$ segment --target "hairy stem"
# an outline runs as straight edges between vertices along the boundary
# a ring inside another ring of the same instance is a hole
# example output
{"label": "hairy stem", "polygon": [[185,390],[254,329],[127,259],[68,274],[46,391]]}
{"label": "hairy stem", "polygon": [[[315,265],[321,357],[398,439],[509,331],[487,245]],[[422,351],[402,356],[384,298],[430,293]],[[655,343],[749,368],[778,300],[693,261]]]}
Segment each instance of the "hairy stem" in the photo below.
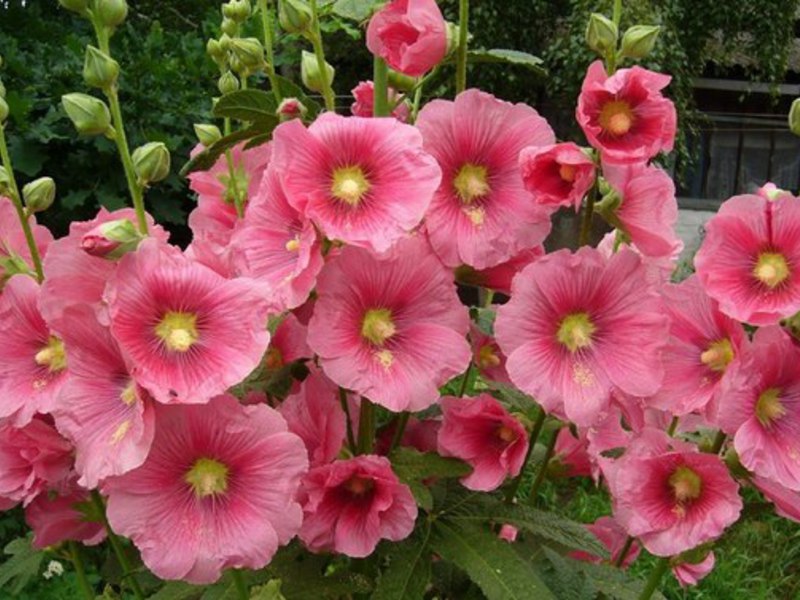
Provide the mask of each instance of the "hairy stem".
{"label": "hairy stem", "polygon": [[649,600],[659,585],[663,576],[670,567],[670,558],[661,558],[657,564],[653,568],[644,588],[639,596],[639,600]]}
{"label": "hairy stem", "polygon": [[467,77],[467,56],[468,38],[469,16],[469,0],[459,0],[459,34],[457,52],[456,85],[456,95],[462,92],[466,89]]}
{"label": "hairy stem", "polygon": [[579,246],[584,246],[588,244],[591,236],[595,202],[597,198],[597,187],[596,183],[589,192],[584,210],[579,237]]}
{"label": "hairy stem", "polygon": [[274,54],[274,32],[272,22],[272,15],[269,4],[269,0],[258,0],[258,4],[261,15],[261,20],[263,32],[264,42],[267,58],[267,67],[266,72],[271,84],[272,90],[278,104],[282,101],[282,96],[275,69]]}
{"label": "hairy stem", "polygon": [[396,422],[396,428],[393,435],[389,449],[387,453],[389,456],[398,447],[401,442],[407,426],[411,414],[407,410],[401,413]]}
{"label": "hairy stem", "polygon": [[361,401],[359,424],[359,429],[358,450],[359,454],[370,454],[373,452],[375,433],[375,405],[369,400],[362,396]]}
{"label": "hairy stem", "polygon": [[374,85],[374,98],[373,113],[374,117],[384,117],[390,115],[390,109],[388,99],[388,68],[384,59],[377,56],[374,59],[374,71],[373,75]]}
{"label": "hairy stem", "polygon": [[317,0],[310,0],[310,6],[312,13],[312,30],[310,38],[316,57],[322,85],[322,93],[324,98],[326,109],[331,112],[335,112],[335,96],[330,82],[328,76],[320,26],[319,21],[317,4]]}
{"label": "hairy stem", "polygon": [[68,546],[70,553],[72,562],[75,570],[78,586],[86,600],[95,600],[95,593],[87,578],[82,557],[80,544],[74,541],[69,541]]}

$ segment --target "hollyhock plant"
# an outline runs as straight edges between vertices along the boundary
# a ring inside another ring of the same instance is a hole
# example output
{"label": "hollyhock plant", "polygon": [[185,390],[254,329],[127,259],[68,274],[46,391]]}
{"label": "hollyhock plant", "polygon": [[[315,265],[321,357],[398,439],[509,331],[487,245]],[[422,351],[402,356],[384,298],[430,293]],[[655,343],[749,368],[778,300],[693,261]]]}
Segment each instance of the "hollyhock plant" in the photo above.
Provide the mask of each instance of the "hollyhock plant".
{"label": "hollyhock plant", "polygon": [[433,404],[439,397],[438,388],[467,367],[471,354],[466,338],[469,322],[467,311],[459,302],[450,272],[443,267],[420,235],[399,242],[393,254],[380,257],[360,248],[347,247],[326,265],[319,277],[317,291],[319,296],[308,328],[308,344],[319,357],[319,362],[326,375],[337,384],[360,394],[392,411],[421,410]]}
{"label": "hollyhock plant", "polygon": [[514,279],[511,302],[498,308],[495,331],[500,347],[508,358],[506,368],[512,381],[522,390],[536,398],[546,410],[563,412],[569,419],[582,426],[591,426],[608,409],[612,387],[634,396],[650,396],[660,388],[663,374],[659,353],[667,341],[667,320],[662,312],[661,302],[655,290],[646,283],[644,266],[636,254],[628,249],[622,249],[607,260],[596,249],[582,248],[574,254],[564,250],[553,253],[528,266]]}
{"label": "hollyhock plant", "polygon": [[715,555],[713,551],[707,553],[705,557],[701,561],[696,563],[685,561],[678,564],[672,567],[672,572],[681,587],[683,588],[696,585],[712,571],[715,565]]}
{"label": "hollyhock plant", "polygon": [[720,303],[720,310],[737,320],[759,326],[775,324],[782,318],[791,316],[800,310],[800,205],[800,198],[785,194],[771,201],[756,195],[741,195],[727,200],[705,226],[706,235],[694,261],[698,275],[707,293]]}
{"label": "hollyhock plant", "polygon": [[671,281],[671,276],[675,272],[683,247],[682,240],[674,248],[672,254],[656,257],[644,255],[633,243],[625,239],[626,235],[617,229],[604,235],[597,248],[606,258],[610,258],[619,248],[624,247],[628,248],[640,256],[646,271],[646,278],[650,284],[659,287]]}
{"label": "hollyhock plant", "polygon": [[109,282],[106,291],[112,333],[132,365],[132,376],[161,403],[203,403],[240,381],[258,366],[268,345],[269,334],[266,328],[268,304],[257,292],[253,284],[243,279],[226,280],[209,268],[189,260],[175,248],[147,239],[137,251],[124,256]]}
{"label": "hollyhock plant", "polygon": [[[612,516],[602,516],[593,523],[585,526],[605,547],[609,552],[610,556],[608,560],[614,564],[619,563],[622,568],[627,568],[638,558],[641,549],[639,544],[634,541],[627,549],[626,544],[628,540],[628,535],[625,530]],[[604,559],[588,552],[579,551],[570,553],[570,557],[583,561],[601,564]],[[623,550],[627,550],[625,556],[619,556]]]}
{"label": "hollyhock plant", "polygon": [[417,515],[417,507],[409,488],[398,480],[386,458],[372,455],[363,455],[311,469],[303,481],[299,497],[303,507],[303,522],[299,535],[302,542],[313,552],[332,551],[358,559],[371,555],[382,538],[400,542],[411,534]]}
{"label": "hollyhock plant", "polygon": [[307,343],[307,326],[301,324],[294,314],[288,313],[280,322],[271,338],[265,357],[264,364],[267,370],[272,373],[278,372],[283,368],[298,360],[311,358],[313,354]]}
{"label": "hollyhock plant", "polygon": [[412,77],[419,77],[440,63],[446,54],[448,45],[447,34],[447,25],[435,0],[392,0],[373,15],[367,28],[366,41],[368,49],[375,55],[384,59],[392,69]]}
{"label": "hollyhock plant", "polygon": [[[26,241],[25,235],[19,221],[18,216],[12,202],[9,198],[0,195],[0,290],[2,290],[2,284],[10,277],[15,274],[32,272],[33,264],[31,253]],[[40,256],[45,256],[53,237],[49,230],[45,227],[36,223],[35,216],[31,215],[27,219],[31,227],[34,240]]]}
{"label": "hollyhock plant", "polygon": [[438,437],[438,448],[441,455],[456,457],[468,463],[473,469],[471,473],[461,479],[461,483],[469,489],[476,491],[491,491],[498,488],[509,477],[515,477],[520,473],[528,448],[528,438],[524,427],[518,420],[509,414],[502,404],[488,394],[482,394],[473,398],[443,397],[440,402],[443,415],[442,425]]}
{"label": "hollyhock plant", "polygon": [[593,160],[578,146],[571,141],[547,146],[536,146],[524,148],[519,155],[519,162],[522,178],[526,189],[533,194],[535,201],[540,204],[555,209],[559,207],[573,207],[577,213],[581,206],[583,198],[595,182],[596,167]]}
{"label": "hollyhock plant", "polygon": [[669,84],[671,77],[636,66],[628,69],[620,69],[609,77],[602,62],[596,60],[589,68],[583,83],[576,111],[576,118],[591,145],[599,151],[606,162],[628,164],[646,162],[660,152],[672,151],[676,130],[676,111],[673,103],[662,94],[662,90]]}
{"label": "hollyhock plant", "polygon": [[478,90],[472,89],[459,94],[455,101],[434,100],[424,106],[416,123],[425,140],[425,149],[435,157],[442,169],[442,180],[426,218],[426,226],[433,248],[447,266],[456,267],[463,263],[480,270],[507,261],[522,251],[540,245],[550,230],[549,211],[536,203],[524,185],[518,164],[519,155],[523,148],[547,146],[554,143],[554,134],[547,122],[532,108],[523,104],[510,104]]}
{"label": "hollyhock plant", "polygon": [[289,204],[317,225],[328,238],[380,252],[384,252],[419,225],[440,182],[441,172],[435,160],[422,149],[422,137],[417,129],[393,119],[378,119],[341,116],[326,112],[307,129],[297,120],[282,124],[274,132],[274,158]]}
{"label": "hollyhock plant", "polygon": [[511,383],[505,368],[506,358],[500,349],[495,339],[491,336],[483,332],[478,326],[473,323],[470,327],[470,341],[473,353],[473,363],[477,368],[480,374],[485,378],[492,381],[509,384]]}
{"label": "hollyhock plant", "polygon": [[215,398],[204,406],[157,406],[156,432],[151,451],[143,465],[121,476],[109,478],[102,489],[108,496],[108,518],[114,530],[131,538],[149,569],[163,579],[181,579],[198,584],[215,582],[225,568],[261,568],[267,564],[280,546],[285,545],[298,531],[302,518],[300,506],[295,500],[300,481],[307,468],[306,452],[301,439],[287,431],[286,423],[278,413],[266,406],[240,406],[233,396],[223,395]]}
{"label": "hollyhock plant", "polygon": [[[351,107],[351,115],[361,117],[373,117],[374,99],[374,82],[370,81],[361,81],[351,92],[355,100]],[[392,88],[388,88],[388,100],[390,105],[395,107],[392,111],[392,116],[402,122],[407,122],[410,112],[408,105],[403,99],[402,95]]]}
{"label": "hollyhock plant", "polygon": [[106,538],[106,532],[102,523],[88,520],[85,512],[81,512],[81,505],[89,505],[90,494],[73,483],[65,491],[44,493],[37,496],[25,509],[25,520],[33,532],[32,546],[37,549],[42,549],[62,543],[69,540],[79,541],[88,546],[98,545]]}

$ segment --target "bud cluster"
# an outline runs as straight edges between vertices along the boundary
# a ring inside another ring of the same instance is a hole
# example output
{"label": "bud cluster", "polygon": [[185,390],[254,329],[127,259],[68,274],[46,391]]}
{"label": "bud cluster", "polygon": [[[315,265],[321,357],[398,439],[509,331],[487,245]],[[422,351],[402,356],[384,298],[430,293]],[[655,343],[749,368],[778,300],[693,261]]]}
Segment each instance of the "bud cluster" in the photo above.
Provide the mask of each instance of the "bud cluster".
{"label": "bud cluster", "polygon": [[599,13],[592,13],[589,20],[585,36],[588,47],[605,59],[608,65],[615,65],[625,59],[641,60],[648,56],[654,47],[661,29],[659,26],[641,25],[633,25],[624,32],[621,41],[618,23]]}
{"label": "bud cluster", "polygon": [[222,21],[220,27],[222,33],[218,39],[209,39],[206,47],[207,53],[219,68],[220,76],[218,83],[218,88],[221,94],[225,95],[236,91],[240,88],[240,81],[254,74],[264,70],[267,66],[264,47],[260,40],[254,37],[241,37],[242,26],[252,14],[251,0],[230,0],[222,6]]}

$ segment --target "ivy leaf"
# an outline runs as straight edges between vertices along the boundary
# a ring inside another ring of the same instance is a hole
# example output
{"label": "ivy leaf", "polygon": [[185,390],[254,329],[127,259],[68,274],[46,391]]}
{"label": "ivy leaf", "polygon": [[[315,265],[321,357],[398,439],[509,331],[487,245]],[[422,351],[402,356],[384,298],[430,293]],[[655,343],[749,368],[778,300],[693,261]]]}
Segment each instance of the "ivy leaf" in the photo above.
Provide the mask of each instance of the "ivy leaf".
{"label": "ivy leaf", "polygon": [[19,594],[33,577],[37,576],[44,556],[44,552],[34,549],[31,545],[30,537],[16,539],[5,546],[4,553],[11,556],[0,567],[0,589],[8,589],[14,595]]}
{"label": "ivy leaf", "polygon": [[394,451],[391,456],[392,468],[397,475],[402,481],[421,480],[433,477],[442,478],[454,478],[468,475],[473,469],[468,465],[459,459],[443,457],[434,452],[423,453],[411,448],[403,447]]}
{"label": "ivy leaf", "polygon": [[277,117],[273,116],[270,120],[265,119],[254,123],[248,128],[234,132],[232,134],[225,136],[196,155],[187,162],[181,170],[180,175],[185,176],[195,171],[201,170],[207,170],[213,166],[218,158],[227,150],[235,146],[240,142],[252,139],[259,136],[263,136],[271,133],[278,123]]}
{"label": "ivy leaf", "polygon": [[487,50],[472,50],[468,51],[468,63],[496,63],[516,65],[524,67],[543,77],[547,76],[547,70],[543,67],[544,61],[540,58],[534,55],[521,51],[506,49],[491,49]]}
{"label": "ivy leaf", "polygon": [[381,3],[379,0],[338,0],[334,3],[333,12],[338,16],[355,21],[360,23],[366,21],[371,15],[376,6]]}
{"label": "ivy leaf", "polygon": [[414,536],[398,544],[392,544],[387,555],[390,564],[382,573],[371,600],[422,600],[426,589],[431,577],[431,559],[428,544],[430,533],[430,526],[426,521],[423,531],[416,532]]}
{"label": "ivy leaf", "polygon": [[236,91],[222,96],[217,102],[213,109],[214,116],[220,118],[229,118],[252,122],[267,121],[275,119],[278,106],[274,93],[253,89]]}

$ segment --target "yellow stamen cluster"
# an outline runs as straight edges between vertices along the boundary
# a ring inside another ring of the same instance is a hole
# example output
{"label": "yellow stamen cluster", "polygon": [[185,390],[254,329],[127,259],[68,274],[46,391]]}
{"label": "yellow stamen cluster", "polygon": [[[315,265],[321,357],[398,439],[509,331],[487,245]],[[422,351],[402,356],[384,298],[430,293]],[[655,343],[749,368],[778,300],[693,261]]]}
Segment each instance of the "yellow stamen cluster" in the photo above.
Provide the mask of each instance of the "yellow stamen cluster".
{"label": "yellow stamen cluster", "polygon": [[331,187],[331,193],[334,197],[348,205],[354,207],[360,203],[368,192],[371,186],[363,170],[358,166],[336,168],[333,173]]}
{"label": "yellow stamen cluster", "polygon": [[601,127],[604,131],[614,136],[619,137],[628,133],[633,126],[635,121],[635,115],[631,107],[627,102],[620,100],[614,100],[606,103],[601,109],[598,120]]}
{"label": "yellow stamen cluster", "polygon": [[169,350],[176,352],[186,352],[198,341],[199,335],[197,327],[197,315],[192,313],[173,311],[166,312],[155,328],[155,333]]}
{"label": "yellow stamen cluster", "polygon": [[775,422],[781,419],[786,413],[786,409],[780,400],[781,390],[777,388],[769,388],[760,394],[757,401],[755,411],[756,418],[763,426],[768,428]]}
{"label": "yellow stamen cluster", "polygon": [[593,336],[597,328],[592,322],[588,314],[584,312],[569,314],[560,323],[556,336],[558,341],[562,344],[567,347],[570,352],[574,353],[591,345]]}
{"label": "yellow stamen cluster", "polygon": [[713,371],[718,372],[724,372],[735,357],[734,351],[731,342],[728,337],[711,343],[707,349],[701,353],[700,359],[703,364]]}
{"label": "yellow stamen cluster", "polygon": [[678,467],[670,476],[668,480],[669,486],[671,487],[676,504],[675,511],[682,516],[685,512],[685,506],[701,497],[703,484],[700,475],[688,466],[683,465]]}
{"label": "yellow stamen cluster", "polygon": [[229,470],[227,466],[217,460],[208,458],[200,458],[193,465],[183,478],[192,488],[198,498],[220,495],[226,493],[228,486],[228,478]]}
{"label": "yellow stamen cluster", "polygon": [[63,343],[60,339],[54,336],[50,336],[47,343],[34,357],[36,364],[47,368],[52,373],[59,372],[66,368],[67,364],[67,358]]}
{"label": "yellow stamen cluster", "polygon": [[756,279],[770,289],[774,289],[788,279],[790,275],[790,270],[789,265],[785,257],[781,254],[769,252],[760,254],[753,269],[753,274]]}
{"label": "yellow stamen cluster", "polygon": [[487,167],[467,163],[460,168],[453,181],[453,185],[456,192],[464,204],[470,204],[487,195],[490,191],[489,178]]}
{"label": "yellow stamen cluster", "polygon": [[377,346],[381,346],[397,332],[396,327],[392,319],[392,315],[391,310],[384,308],[368,309],[364,315],[361,328],[361,336]]}

